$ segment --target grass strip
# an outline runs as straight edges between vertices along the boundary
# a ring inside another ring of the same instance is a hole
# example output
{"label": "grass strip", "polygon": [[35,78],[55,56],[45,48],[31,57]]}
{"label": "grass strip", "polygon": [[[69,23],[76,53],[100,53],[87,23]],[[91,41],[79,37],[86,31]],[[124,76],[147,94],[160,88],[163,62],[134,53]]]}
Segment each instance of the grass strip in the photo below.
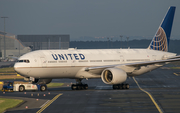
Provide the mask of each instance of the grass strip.
{"label": "grass strip", "polygon": [[46,87],[59,87],[65,84],[63,83],[50,83],[46,85],[48,86]]}
{"label": "grass strip", "polygon": [[168,67],[171,69],[180,69],[180,67]]}
{"label": "grass strip", "polygon": [[25,78],[5,78],[1,79],[0,77],[0,80],[21,80]]}
{"label": "grass strip", "polygon": [[12,99],[0,98],[0,113],[2,113],[6,110],[10,108],[12,108],[16,106],[22,102],[24,101],[22,100],[16,99]]}
{"label": "grass strip", "polygon": [[14,67],[8,67],[6,68],[0,68],[0,73],[15,73]]}

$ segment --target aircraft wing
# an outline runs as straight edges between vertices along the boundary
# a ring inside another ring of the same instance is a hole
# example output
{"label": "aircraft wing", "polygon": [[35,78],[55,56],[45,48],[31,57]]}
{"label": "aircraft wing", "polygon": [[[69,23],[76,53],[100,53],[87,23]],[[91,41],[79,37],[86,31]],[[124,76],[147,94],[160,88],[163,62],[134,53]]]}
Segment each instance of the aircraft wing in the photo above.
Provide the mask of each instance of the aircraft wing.
{"label": "aircraft wing", "polygon": [[178,56],[168,57],[168,59],[171,59],[180,58],[180,55],[176,55]]}
{"label": "aircraft wing", "polygon": [[149,61],[145,62],[141,62],[129,63],[121,64],[109,65],[101,66],[89,67],[85,68],[85,71],[98,70],[102,69],[102,70],[106,68],[112,68],[117,67],[115,68],[122,67],[129,68],[129,70],[133,70],[138,67],[143,66],[151,65],[155,64],[170,63],[168,62],[180,61],[180,60],[179,56],[178,58],[169,59],[163,60]]}

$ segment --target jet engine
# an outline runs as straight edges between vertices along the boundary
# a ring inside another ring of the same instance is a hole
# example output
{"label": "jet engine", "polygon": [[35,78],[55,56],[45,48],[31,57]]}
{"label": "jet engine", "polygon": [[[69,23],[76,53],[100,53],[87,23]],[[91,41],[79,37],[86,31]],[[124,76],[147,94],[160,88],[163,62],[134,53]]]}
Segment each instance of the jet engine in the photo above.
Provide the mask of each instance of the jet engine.
{"label": "jet engine", "polygon": [[51,82],[53,80],[51,79],[36,79],[32,82],[38,84],[47,84]]}
{"label": "jet engine", "polygon": [[104,83],[107,84],[111,84],[112,85],[117,84],[121,84],[126,81],[127,77],[127,75],[125,71],[121,69],[115,68],[108,68],[104,70],[103,71],[101,75],[101,78]]}

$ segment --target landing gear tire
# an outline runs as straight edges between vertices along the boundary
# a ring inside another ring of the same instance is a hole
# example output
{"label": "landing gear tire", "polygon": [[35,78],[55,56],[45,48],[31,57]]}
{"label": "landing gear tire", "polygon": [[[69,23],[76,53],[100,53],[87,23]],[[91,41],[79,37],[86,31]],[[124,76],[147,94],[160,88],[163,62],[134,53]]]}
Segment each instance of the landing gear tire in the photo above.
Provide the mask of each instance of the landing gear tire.
{"label": "landing gear tire", "polygon": [[123,89],[123,84],[119,84],[119,89]]}
{"label": "landing gear tire", "polygon": [[129,84],[116,84],[118,85],[113,85],[113,89],[129,89]]}
{"label": "landing gear tire", "polygon": [[126,84],[123,84],[122,87],[124,89],[126,89]]}
{"label": "landing gear tire", "polygon": [[77,85],[73,84],[72,84],[71,88],[72,90],[76,90],[77,89]]}
{"label": "landing gear tire", "polygon": [[87,90],[88,89],[88,85],[86,84],[84,84],[84,89]]}
{"label": "landing gear tire", "polygon": [[76,84],[72,84],[71,87],[72,90],[84,90],[88,89],[88,85],[87,84],[83,84],[81,81],[83,80],[81,79],[76,79]]}
{"label": "landing gear tire", "polygon": [[129,87],[129,84],[126,84],[126,89],[129,89],[130,85]]}
{"label": "landing gear tire", "polygon": [[119,89],[119,86],[117,85],[113,85],[113,89]]}

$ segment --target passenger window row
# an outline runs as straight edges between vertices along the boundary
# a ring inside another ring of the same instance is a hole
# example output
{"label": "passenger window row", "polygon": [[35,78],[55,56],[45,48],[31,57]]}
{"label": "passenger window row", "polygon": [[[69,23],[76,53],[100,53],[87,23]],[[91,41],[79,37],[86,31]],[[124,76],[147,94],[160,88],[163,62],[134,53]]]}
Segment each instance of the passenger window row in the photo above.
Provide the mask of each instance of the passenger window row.
{"label": "passenger window row", "polygon": [[27,60],[18,60],[18,62],[22,62],[29,63],[31,61]]}

